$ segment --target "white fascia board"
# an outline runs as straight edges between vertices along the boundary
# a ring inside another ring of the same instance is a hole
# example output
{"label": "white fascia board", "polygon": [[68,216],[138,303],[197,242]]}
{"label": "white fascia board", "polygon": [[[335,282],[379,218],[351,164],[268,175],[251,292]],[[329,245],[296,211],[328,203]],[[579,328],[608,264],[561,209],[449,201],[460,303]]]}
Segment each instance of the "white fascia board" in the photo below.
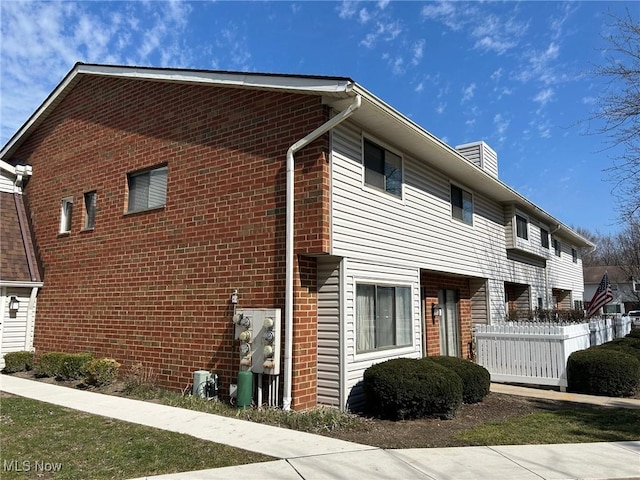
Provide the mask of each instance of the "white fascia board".
{"label": "white fascia board", "polygon": [[201,70],[165,69],[158,68],[92,65],[83,64],[78,67],[78,73],[85,74],[112,76],[124,78],[139,79],[183,83],[194,83],[198,84],[289,91],[299,91],[303,93],[315,93],[323,95],[344,94],[349,92],[353,83],[349,79],[336,77],[322,77],[270,74],[234,72],[225,72]]}
{"label": "white fascia board", "polygon": [[16,175],[16,172],[15,167],[2,160],[0,160],[0,169],[5,171],[14,176]]}
{"label": "white fascia board", "polygon": [[[354,84],[353,92],[362,96],[363,101],[382,113],[393,122],[401,124],[403,128],[407,128],[418,137],[420,142],[426,141],[437,147],[443,154],[447,156],[446,160],[463,171],[465,175],[471,177],[473,181],[466,181],[491,198],[503,204],[513,203],[539,220],[549,224],[557,231],[562,231],[563,236],[579,247],[594,247],[593,243],[586,239],[516,191],[498,179],[478,167],[469,161],[459,152],[368,91],[359,84]],[[358,118],[358,113],[363,116],[364,112],[355,112],[354,117]],[[454,178],[454,180],[465,181],[464,178]],[[481,183],[482,187],[478,187]]]}

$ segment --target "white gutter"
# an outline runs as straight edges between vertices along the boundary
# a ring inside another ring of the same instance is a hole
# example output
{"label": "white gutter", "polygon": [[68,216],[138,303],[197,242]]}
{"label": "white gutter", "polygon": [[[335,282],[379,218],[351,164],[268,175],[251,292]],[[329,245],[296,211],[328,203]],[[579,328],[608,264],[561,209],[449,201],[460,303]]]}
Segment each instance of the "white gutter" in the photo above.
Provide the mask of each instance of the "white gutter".
{"label": "white gutter", "polygon": [[361,105],[362,97],[358,94],[350,106],[294,144],[288,149],[286,157],[286,274],[285,297],[285,337],[283,409],[286,411],[290,410],[292,401],[292,371],[293,329],[293,295],[294,259],[294,171],[295,163],[294,154],[325,133],[334,128],[354,113]]}

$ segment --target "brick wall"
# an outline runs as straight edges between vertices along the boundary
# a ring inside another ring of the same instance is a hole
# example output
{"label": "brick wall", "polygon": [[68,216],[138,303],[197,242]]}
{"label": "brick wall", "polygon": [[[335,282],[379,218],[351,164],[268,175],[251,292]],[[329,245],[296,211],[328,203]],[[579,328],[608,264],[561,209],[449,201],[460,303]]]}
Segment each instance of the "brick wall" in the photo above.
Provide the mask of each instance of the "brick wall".
{"label": "brick wall", "polygon": [[[284,307],[285,259],[285,156],[288,147],[329,118],[318,97],[224,88],[85,76],[15,155],[15,159],[34,167],[26,192],[45,276],[38,302],[35,342],[38,351],[90,351],[100,356],[112,356],[127,366],[139,361],[155,370],[162,385],[180,390],[190,383],[192,370],[213,369],[220,375],[221,391],[226,393],[238,370],[237,344],[233,340],[230,297],[233,288],[239,289],[239,308]],[[328,253],[329,241],[327,135],[296,154],[296,254]],[[294,392],[301,394],[295,405],[315,405],[315,341],[311,332],[315,327],[315,261],[303,256],[296,271],[296,353]],[[127,172],[162,164],[168,167],[166,207],[138,214],[126,214]],[[97,191],[96,229],[83,232],[82,204],[83,192]],[[75,199],[71,233],[59,236],[60,199],[71,196]]]}
{"label": "brick wall", "polygon": [[461,277],[452,277],[434,274],[429,272],[422,272],[421,279],[425,297],[423,306],[425,314],[426,331],[426,356],[441,355],[440,346],[440,319],[436,319],[435,324],[432,315],[432,304],[438,304],[438,290],[445,289],[458,291],[458,306],[460,349],[462,358],[470,358],[472,337],[471,306],[469,282],[467,278]]}

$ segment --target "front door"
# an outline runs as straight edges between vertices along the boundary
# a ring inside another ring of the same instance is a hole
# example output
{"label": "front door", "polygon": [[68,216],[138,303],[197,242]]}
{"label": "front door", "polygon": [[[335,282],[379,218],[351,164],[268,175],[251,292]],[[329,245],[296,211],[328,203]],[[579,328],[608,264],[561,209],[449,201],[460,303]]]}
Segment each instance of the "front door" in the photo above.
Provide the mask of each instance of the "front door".
{"label": "front door", "polygon": [[448,356],[460,357],[459,321],[458,308],[458,292],[455,290],[443,289],[438,291],[438,302],[442,309],[442,316],[440,320],[440,351],[441,355]]}

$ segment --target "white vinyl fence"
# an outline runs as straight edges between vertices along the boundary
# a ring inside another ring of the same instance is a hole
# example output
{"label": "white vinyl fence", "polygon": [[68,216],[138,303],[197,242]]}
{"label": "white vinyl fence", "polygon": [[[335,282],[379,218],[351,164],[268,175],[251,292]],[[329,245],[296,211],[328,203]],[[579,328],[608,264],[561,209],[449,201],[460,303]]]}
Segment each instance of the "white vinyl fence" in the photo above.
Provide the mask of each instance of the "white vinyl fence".
{"label": "white vinyl fence", "polygon": [[474,326],[474,334],[476,343],[477,363],[485,367],[490,373],[492,382],[517,383],[558,386],[564,391],[567,386],[566,366],[569,355],[574,352],[607,342],[616,337],[622,337],[631,331],[631,322],[618,318],[593,320],[588,323],[566,325],[546,324],[531,322],[506,322],[498,324]]}

